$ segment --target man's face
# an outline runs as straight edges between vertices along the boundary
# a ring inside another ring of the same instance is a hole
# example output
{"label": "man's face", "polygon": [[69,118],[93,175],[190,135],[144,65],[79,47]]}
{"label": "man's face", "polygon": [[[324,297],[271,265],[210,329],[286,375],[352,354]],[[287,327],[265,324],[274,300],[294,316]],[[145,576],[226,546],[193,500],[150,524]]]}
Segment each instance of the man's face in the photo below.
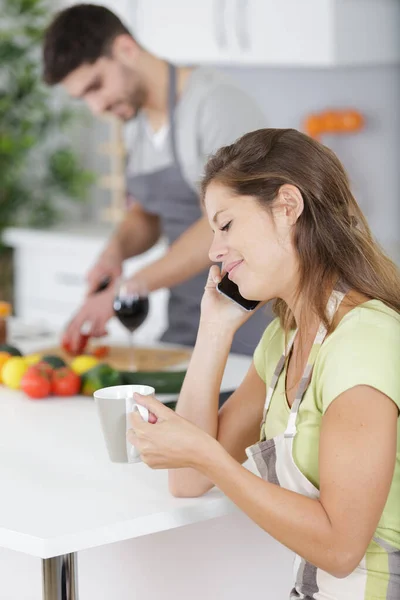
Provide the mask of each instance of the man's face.
{"label": "man's face", "polygon": [[117,58],[102,56],[93,64],[85,63],[72,72],[62,81],[62,85],[71,97],[84,99],[93,114],[98,115],[106,113],[112,114],[124,121],[134,118],[146,100],[147,93],[144,83],[134,70],[120,62]]}

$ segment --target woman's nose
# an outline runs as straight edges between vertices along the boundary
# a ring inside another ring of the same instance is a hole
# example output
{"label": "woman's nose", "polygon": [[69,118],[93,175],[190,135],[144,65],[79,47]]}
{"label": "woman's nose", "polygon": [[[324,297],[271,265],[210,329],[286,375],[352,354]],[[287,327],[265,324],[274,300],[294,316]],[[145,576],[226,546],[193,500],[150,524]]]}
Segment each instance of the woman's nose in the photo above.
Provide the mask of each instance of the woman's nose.
{"label": "woman's nose", "polygon": [[209,253],[209,257],[212,262],[221,262],[223,261],[223,257],[226,255],[227,251],[226,246],[222,245],[220,240],[218,240],[218,236],[214,235],[213,241],[210,248]]}

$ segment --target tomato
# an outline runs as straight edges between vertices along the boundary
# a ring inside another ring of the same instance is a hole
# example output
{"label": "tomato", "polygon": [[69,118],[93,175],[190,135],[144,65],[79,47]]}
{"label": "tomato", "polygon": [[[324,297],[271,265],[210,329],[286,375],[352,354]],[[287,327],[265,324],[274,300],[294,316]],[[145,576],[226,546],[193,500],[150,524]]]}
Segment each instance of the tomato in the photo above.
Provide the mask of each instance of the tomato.
{"label": "tomato", "polygon": [[54,394],[60,396],[72,396],[77,394],[80,390],[81,384],[81,380],[79,376],[73,370],[68,367],[61,367],[53,372],[51,383],[51,389]]}
{"label": "tomato", "polygon": [[105,345],[101,346],[96,346],[92,351],[92,355],[96,357],[97,358],[102,358],[108,355],[110,351],[110,347]]}
{"label": "tomato", "polygon": [[40,368],[41,373],[45,374],[49,380],[50,380],[54,370],[52,366],[46,362],[42,361],[40,361],[33,366],[36,366],[39,370]]}
{"label": "tomato", "polygon": [[39,365],[33,365],[28,368],[21,380],[20,387],[30,398],[37,399],[47,397],[51,391],[51,384],[49,375],[47,373],[45,368],[38,364]]}
{"label": "tomato", "polygon": [[64,335],[61,345],[63,350],[69,354],[74,355],[78,355],[82,354],[86,347],[90,336],[85,334],[81,333],[79,338],[78,343],[75,349],[72,349],[70,341],[68,337]]}

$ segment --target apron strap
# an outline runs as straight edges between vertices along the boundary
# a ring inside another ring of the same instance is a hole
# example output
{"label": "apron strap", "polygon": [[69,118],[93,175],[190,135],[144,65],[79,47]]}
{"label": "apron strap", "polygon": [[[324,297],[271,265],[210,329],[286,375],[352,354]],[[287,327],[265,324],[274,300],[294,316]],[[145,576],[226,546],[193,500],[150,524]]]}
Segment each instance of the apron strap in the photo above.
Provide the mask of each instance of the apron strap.
{"label": "apron strap", "polygon": [[[172,154],[174,163],[182,174],[182,171],[177,151],[176,137],[175,120],[176,96],[177,78],[176,67],[172,64],[168,62],[168,117],[170,129],[169,135]],[[137,117],[138,121],[138,138],[140,139],[144,137],[145,133],[145,118],[143,114],[139,114]],[[126,168],[128,163],[129,158],[127,155],[126,160]]]}
{"label": "apron strap", "polygon": [[[309,358],[297,390],[295,399],[292,406],[284,436],[291,438],[295,436],[297,430],[296,427],[297,416],[300,404],[309,385],[311,378],[315,362],[321,346],[327,334],[327,328],[322,322],[318,329],[310,354]],[[347,292],[334,289],[329,298],[326,309],[328,321],[331,322],[339,306]]]}
{"label": "apron strap", "polygon": [[282,371],[287,357],[293,345],[297,330],[293,334],[287,345],[285,352],[283,353],[276,366],[269,386],[267,392],[266,400],[264,406],[263,415],[263,419],[262,423],[264,423],[272,398],[277,382]]}
{"label": "apron strap", "polygon": [[176,139],[175,118],[176,98],[177,78],[176,67],[170,63],[168,64],[169,76],[168,103],[168,112],[170,127],[170,134],[171,148],[175,164],[181,169],[180,162],[178,156]]}
{"label": "apron strap", "polygon": [[[292,406],[284,436],[293,438],[296,433],[296,424],[297,416],[300,404],[307,389],[311,379],[314,364],[321,346],[327,334],[327,329],[323,323],[320,323],[310,353],[307,364],[304,370],[300,383],[296,392],[296,396]],[[283,354],[277,364],[268,389],[263,414],[261,429],[264,425],[268,410],[279,378],[283,370],[287,358],[293,345],[297,333],[297,329],[293,334],[287,345]],[[327,319],[331,322],[339,306],[349,289],[345,284],[340,282],[331,293],[326,307]]]}

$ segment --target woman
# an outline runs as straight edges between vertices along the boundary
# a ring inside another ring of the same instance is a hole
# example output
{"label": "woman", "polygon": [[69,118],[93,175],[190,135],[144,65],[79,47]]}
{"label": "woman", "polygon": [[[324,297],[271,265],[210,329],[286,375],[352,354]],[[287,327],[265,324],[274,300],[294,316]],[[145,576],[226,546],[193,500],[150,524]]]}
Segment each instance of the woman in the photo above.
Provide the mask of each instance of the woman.
{"label": "woman", "polygon": [[[343,167],[330,150],[295,130],[262,130],[249,133],[232,145],[219,150],[208,162],[203,183],[204,204],[214,235],[209,257],[222,265],[222,274],[216,265],[211,268],[202,303],[197,341],[175,414],[153,398],[137,397],[153,414],[149,425],[134,413],[128,437],[151,468],[168,468],[170,491],[177,496],[198,496],[216,485],[258,525],[297,554],[297,575],[290,598],[373,600],[400,598],[400,445],[398,433],[400,400],[400,277],[398,269],[379,249],[353,196]],[[276,299],[277,319],[267,328],[254,354],[254,361],[241,385],[218,413],[218,394],[233,335],[249,315],[215,291],[223,272],[227,272],[245,298]],[[242,466],[247,453],[261,478]]]}

